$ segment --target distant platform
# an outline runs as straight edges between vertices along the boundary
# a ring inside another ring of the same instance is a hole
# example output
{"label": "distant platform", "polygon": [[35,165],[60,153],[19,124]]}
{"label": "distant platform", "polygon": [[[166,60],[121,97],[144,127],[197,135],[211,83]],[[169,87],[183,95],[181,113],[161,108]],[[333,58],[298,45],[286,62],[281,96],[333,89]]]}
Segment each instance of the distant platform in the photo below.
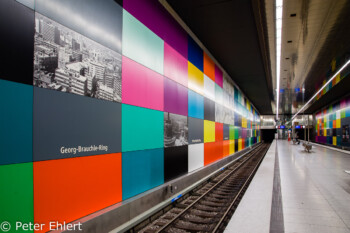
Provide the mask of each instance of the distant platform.
{"label": "distant platform", "polygon": [[304,147],[285,140],[275,140],[271,146],[231,220],[224,232],[237,232],[241,233],[264,232],[350,232],[350,173],[350,154],[334,150],[314,144],[311,153],[305,152]]}

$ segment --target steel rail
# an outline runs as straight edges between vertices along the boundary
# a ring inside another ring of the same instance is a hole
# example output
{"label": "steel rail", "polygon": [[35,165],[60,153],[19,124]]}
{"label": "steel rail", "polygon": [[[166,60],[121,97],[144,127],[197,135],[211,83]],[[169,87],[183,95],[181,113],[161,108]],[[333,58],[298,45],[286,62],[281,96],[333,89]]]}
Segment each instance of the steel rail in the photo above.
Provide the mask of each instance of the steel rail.
{"label": "steel rail", "polygon": [[264,149],[263,146],[263,144],[262,144],[255,148],[254,147],[254,151],[250,152],[253,153],[248,157],[240,164],[225,176],[215,184],[208,190],[192,203],[184,209],[177,215],[171,220],[160,228],[155,231],[157,233],[158,233],[164,230],[172,224],[177,220],[186,212],[202,199],[215,188],[223,182],[234,173],[244,165],[256,154],[262,149]]}
{"label": "steel rail", "polygon": [[268,148],[266,150],[264,147],[265,151],[264,154],[260,159],[259,161],[254,168],[247,179],[238,192],[228,208],[225,212],[223,216],[222,216],[220,220],[217,224],[213,231],[214,232],[218,232],[220,226],[228,215],[230,211],[231,211],[233,206],[236,202],[238,198],[239,198],[243,191],[249,184],[254,175],[261,163],[264,158]]}

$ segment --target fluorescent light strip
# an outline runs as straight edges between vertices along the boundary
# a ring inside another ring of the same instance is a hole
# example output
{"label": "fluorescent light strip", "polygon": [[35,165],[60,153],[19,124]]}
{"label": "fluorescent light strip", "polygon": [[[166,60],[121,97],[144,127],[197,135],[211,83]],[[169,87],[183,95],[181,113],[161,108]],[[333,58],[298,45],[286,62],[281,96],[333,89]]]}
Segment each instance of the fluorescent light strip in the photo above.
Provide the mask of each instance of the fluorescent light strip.
{"label": "fluorescent light strip", "polygon": [[283,4],[283,0],[276,0],[276,81],[277,79],[276,86],[277,95],[276,106],[276,119],[278,119],[279,111],[279,104],[280,86],[280,70],[281,50],[281,46],[282,26],[282,22]]}
{"label": "fluorescent light strip", "polygon": [[332,78],[327,81],[326,84],[323,85],[321,89],[319,89],[305,105],[292,117],[292,121],[308,104],[327,86],[343,69],[345,69],[350,63],[350,59],[335,73],[332,77]]}

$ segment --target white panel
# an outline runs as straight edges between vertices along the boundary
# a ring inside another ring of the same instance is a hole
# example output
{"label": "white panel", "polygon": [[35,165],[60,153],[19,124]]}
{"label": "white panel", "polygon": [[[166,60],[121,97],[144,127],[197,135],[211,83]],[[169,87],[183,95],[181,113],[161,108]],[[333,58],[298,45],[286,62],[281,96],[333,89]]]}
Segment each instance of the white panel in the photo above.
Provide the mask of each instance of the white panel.
{"label": "white panel", "polygon": [[204,166],[204,144],[202,143],[198,144],[195,144],[189,145],[188,150],[188,172],[194,171],[195,170]]}
{"label": "white panel", "polygon": [[215,101],[215,82],[210,79],[209,77],[204,74],[204,96],[214,101]]}

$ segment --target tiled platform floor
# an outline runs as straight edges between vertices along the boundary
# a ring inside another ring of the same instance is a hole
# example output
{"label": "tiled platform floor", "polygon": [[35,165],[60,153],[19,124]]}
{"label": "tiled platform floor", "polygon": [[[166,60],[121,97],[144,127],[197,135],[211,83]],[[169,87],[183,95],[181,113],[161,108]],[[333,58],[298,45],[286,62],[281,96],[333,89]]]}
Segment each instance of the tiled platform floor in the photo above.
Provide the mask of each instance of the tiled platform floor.
{"label": "tiled platform floor", "polygon": [[[271,147],[239,206],[226,229],[226,232],[330,232],[346,232],[350,233],[350,175],[344,171],[350,169],[350,154],[340,152],[317,146],[314,146],[311,153],[304,152],[302,145],[294,145],[290,142],[283,140],[277,140]],[[278,161],[280,188],[281,203],[275,202],[276,198],[276,184],[275,161]],[[280,210],[277,214],[282,215],[279,219],[283,219],[283,223],[276,222],[276,212]],[[283,228],[276,228],[277,225]],[[275,199],[271,197],[275,194]],[[274,156],[278,156],[277,160]]]}

